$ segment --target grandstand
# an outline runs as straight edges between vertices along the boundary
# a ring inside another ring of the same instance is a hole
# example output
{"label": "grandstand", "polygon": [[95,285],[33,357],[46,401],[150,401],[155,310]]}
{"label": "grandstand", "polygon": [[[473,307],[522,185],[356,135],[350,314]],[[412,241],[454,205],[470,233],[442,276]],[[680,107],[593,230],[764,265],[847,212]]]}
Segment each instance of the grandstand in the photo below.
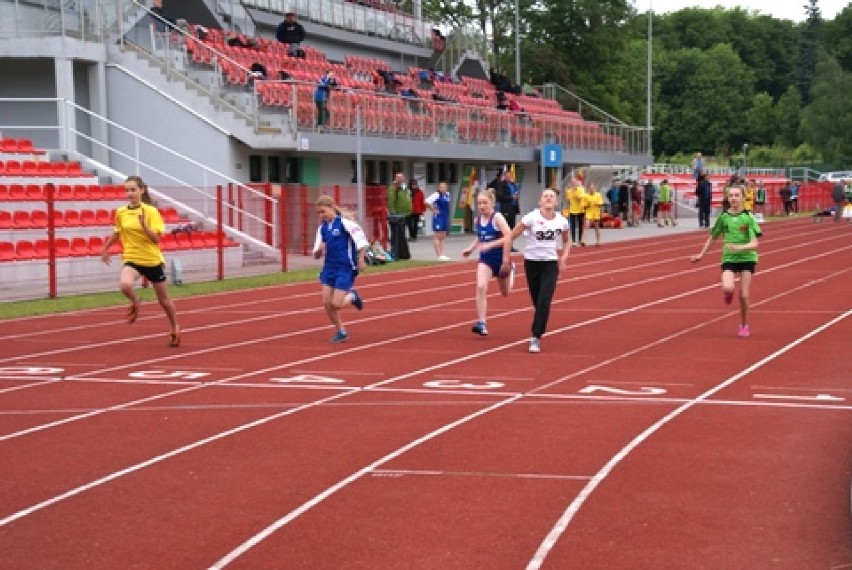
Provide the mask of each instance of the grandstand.
{"label": "grandstand", "polygon": [[[104,218],[122,199],[110,193],[127,175],[138,174],[148,182],[159,208],[173,212],[172,230],[190,223],[202,233],[196,247],[176,248],[188,274],[220,264],[219,272],[266,262],[271,270],[287,266],[287,255],[305,254],[316,224],[311,203],[318,193],[332,193],[359,214],[369,231],[380,235],[384,228],[381,188],[400,170],[419,179],[427,193],[446,178],[458,199],[465,173],[475,170],[483,181],[510,162],[525,174],[522,208],[532,208],[540,186],[574,168],[606,165],[639,169],[651,161],[646,128],[629,126],[603,114],[592,118],[551,98],[508,94],[523,111],[499,109],[500,95],[487,79],[486,54],[444,50],[454,40],[433,35],[434,23],[378,0],[357,3],[340,0],[247,0],[225,4],[204,0],[164,1],[164,11],[177,24],[172,26],[154,16],[145,4],[128,0],[92,0],[76,3],[0,3],[0,133],[0,210],[12,217],[8,227],[0,226],[0,254],[5,274],[27,282],[40,280],[45,263],[26,259],[31,248],[76,267],[85,261],[83,242],[91,253],[95,229],[102,238],[109,230]],[[287,56],[287,47],[275,40],[275,28],[287,11],[295,11],[307,32],[303,58]],[[319,130],[313,95],[317,79],[327,70],[334,70],[339,86],[331,93],[329,122]],[[543,145],[561,145],[564,164],[547,174],[541,162]],[[94,287],[104,288],[102,268],[89,267],[76,273],[78,281],[91,278]]]}

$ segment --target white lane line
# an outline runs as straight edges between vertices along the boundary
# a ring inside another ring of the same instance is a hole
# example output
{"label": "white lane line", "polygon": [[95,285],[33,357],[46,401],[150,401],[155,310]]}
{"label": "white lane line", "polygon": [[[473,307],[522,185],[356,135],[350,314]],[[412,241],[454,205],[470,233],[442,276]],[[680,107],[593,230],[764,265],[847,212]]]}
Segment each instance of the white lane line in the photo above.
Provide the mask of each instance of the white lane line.
{"label": "white lane line", "polygon": [[527,570],[538,570],[554,546],[585,502],[595,490],[620,463],[637,447],[662,428],[699,403],[706,400],[761,367],[852,315],[852,308],[767,356],[675,409],[644,430],[608,461],[580,492],[546,536],[527,566]]}
{"label": "white lane line", "polygon": [[211,566],[211,570],[215,570],[223,568],[282,527],[323,501],[327,498],[368,474],[375,471],[383,465],[416,447],[437,437],[444,433],[500,408],[507,406],[522,396],[518,395],[474,412],[451,423],[445,425],[399,448],[366,466],[330,487],[271,524],[234,549]]}
{"label": "white lane line", "polygon": [[374,475],[391,477],[414,476],[468,477],[479,478],[525,479],[561,480],[578,481],[587,481],[591,479],[591,476],[578,475],[565,475],[541,473],[516,473],[494,472],[473,472],[433,470],[413,470],[391,469],[377,469],[373,471]]}

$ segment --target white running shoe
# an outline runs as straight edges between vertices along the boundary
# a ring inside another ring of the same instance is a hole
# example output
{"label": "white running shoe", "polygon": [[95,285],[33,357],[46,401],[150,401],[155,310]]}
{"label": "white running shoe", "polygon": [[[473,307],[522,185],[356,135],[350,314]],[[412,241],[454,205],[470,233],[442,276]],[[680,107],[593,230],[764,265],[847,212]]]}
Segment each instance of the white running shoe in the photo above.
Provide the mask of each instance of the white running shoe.
{"label": "white running shoe", "polygon": [[534,337],[530,339],[529,348],[529,352],[532,353],[539,353],[541,349],[540,346],[540,341],[538,338]]}
{"label": "white running shoe", "polygon": [[441,261],[451,261],[451,259],[450,257],[445,255],[440,255],[442,256],[438,256],[438,260]]}

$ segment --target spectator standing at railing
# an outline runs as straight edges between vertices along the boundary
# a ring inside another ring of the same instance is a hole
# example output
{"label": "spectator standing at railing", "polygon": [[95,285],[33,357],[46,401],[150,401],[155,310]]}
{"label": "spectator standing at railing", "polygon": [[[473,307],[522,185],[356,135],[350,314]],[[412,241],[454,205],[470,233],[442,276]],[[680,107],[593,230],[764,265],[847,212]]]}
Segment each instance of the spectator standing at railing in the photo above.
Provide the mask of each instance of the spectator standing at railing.
{"label": "spectator standing at railing", "polygon": [[280,23],[276,31],[276,37],[279,42],[288,44],[288,55],[292,57],[304,57],[304,53],[301,49],[301,44],[304,40],[306,35],[305,31],[302,25],[297,21],[295,12],[288,12],[285,16],[285,20]]}
{"label": "spectator standing at railing", "polygon": [[314,96],[317,112],[317,120],[316,127],[321,133],[329,118],[328,107],[331,89],[338,86],[332,70],[327,70],[325,74],[318,80]]}

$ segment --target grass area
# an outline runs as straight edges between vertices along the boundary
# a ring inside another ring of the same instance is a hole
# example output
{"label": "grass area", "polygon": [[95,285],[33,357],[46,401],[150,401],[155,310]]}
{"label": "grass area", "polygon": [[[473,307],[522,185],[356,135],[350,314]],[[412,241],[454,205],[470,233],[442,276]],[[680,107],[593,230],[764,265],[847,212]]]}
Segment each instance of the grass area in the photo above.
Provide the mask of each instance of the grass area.
{"label": "grass area", "polygon": [[[40,299],[0,303],[0,320],[120,305],[128,303],[119,290],[116,282],[116,291],[109,292],[60,297],[53,299]],[[313,268],[261,275],[185,284],[178,286],[170,285],[169,290],[171,297],[176,299],[214,293],[312,281],[317,279],[318,269]],[[367,269],[367,273],[376,273],[437,264],[431,261],[407,260],[379,266],[372,266]],[[149,300],[154,298],[153,290],[142,291],[142,299]]]}

